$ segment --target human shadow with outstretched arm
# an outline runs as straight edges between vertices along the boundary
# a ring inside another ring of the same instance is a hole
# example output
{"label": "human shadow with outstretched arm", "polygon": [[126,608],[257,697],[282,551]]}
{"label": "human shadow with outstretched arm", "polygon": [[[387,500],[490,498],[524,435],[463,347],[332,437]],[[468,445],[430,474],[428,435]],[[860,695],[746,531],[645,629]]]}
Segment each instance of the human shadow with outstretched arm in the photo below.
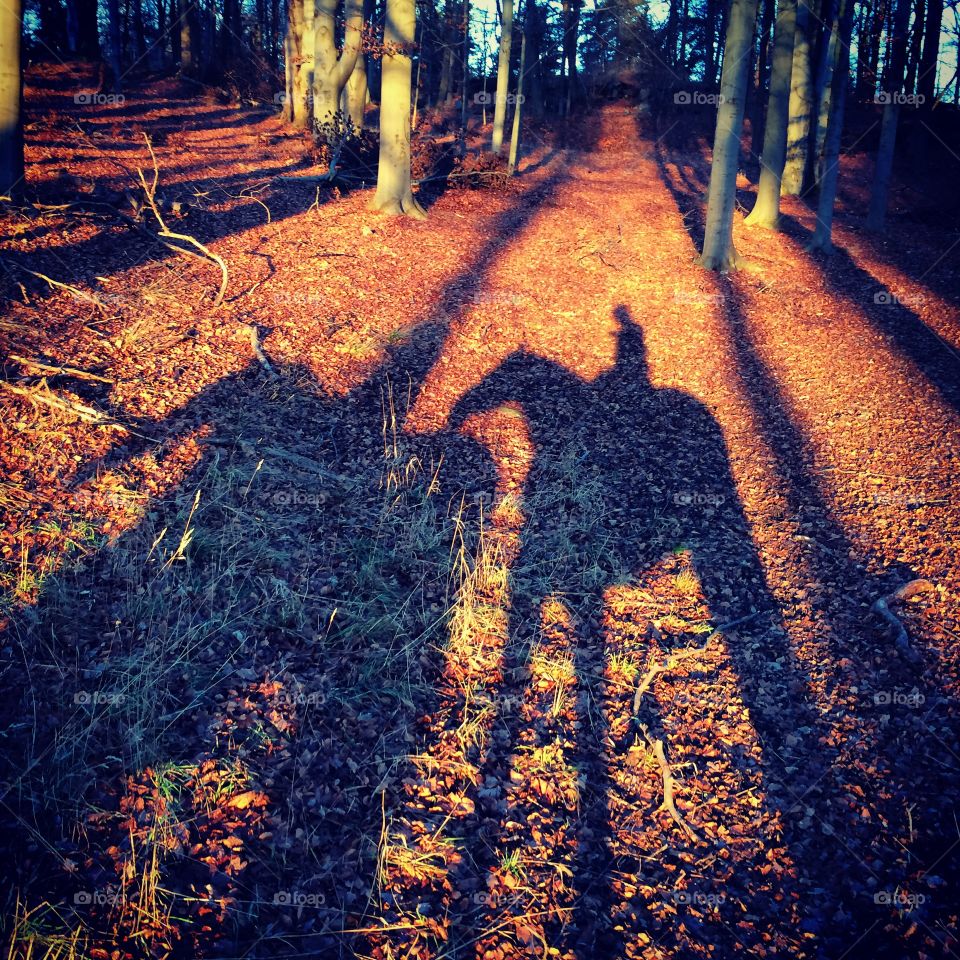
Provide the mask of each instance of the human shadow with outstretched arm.
{"label": "human shadow with outstretched arm", "polygon": [[[572,768],[577,792],[571,836],[554,821],[554,855],[573,876],[565,907],[536,904],[547,917],[535,939],[582,957],[621,955],[627,941],[645,935],[692,957],[690,929],[733,951],[748,949],[772,927],[789,940],[789,899],[777,880],[764,879],[758,866],[769,855],[785,853],[757,830],[749,858],[710,828],[739,816],[733,807],[688,810],[696,798],[675,773],[677,799],[688,811],[671,820],[652,803],[645,818],[635,807],[644,790],[629,769],[639,747],[652,759],[659,740],[670,770],[678,763],[716,765],[746,788],[765,792],[762,816],[771,822],[783,814],[768,784],[788,781],[786,741],[792,731],[817,727],[813,709],[802,693],[806,678],[791,656],[738,498],[720,428],[705,405],[680,390],[657,388],[649,380],[643,334],[624,306],[618,306],[616,365],[591,382],[522,349],[457,402],[447,423],[461,429],[474,418],[505,407],[522,413],[534,456],[523,486],[521,547],[510,571],[509,636],[502,675],[528,677],[519,711],[506,707],[510,692],[506,682],[498,722],[500,748],[487,751],[482,780],[502,785],[501,816],[481,819],[480,835],[470,837],[472,882],[502,871],[498,864],[545,859],[517,824],[532,823],[544,834],[545,803],[516,799],[524,755],[567,743],[561,766]],[[748,705],[752,743],[727,746],[718,764],[708,704],[697,705],[707,719],[698,727],[689,703],[659,703],[652,688],[632,712],[633,691],[610,682],[610,657],[632,651],[642,676],[651,646],[656,656],[701,642],[655,625],[682,608],[659,590],[663,570],[696,578],[698,622],[728,627],[720,677],[708,685]],[[700,879],[713,885],[691,894],[680,876],[660,869],[653,898],[635,892],[648,849],[631,848],[615,825],[639,816],[645,840],[658,839],[678,862],[712,862]],[[537,664],[550,649],[558,620],[566,622],[566,651],[576,677],[573,713],[536,714]],[[616,595],[639,607],[645,605],[645,643],[633,647],[623,642],[631,617],[613,608]],[[457,942],[482,938],[477,919],[463,917]],[[749,930],[735,922],[744,909],[761,917]],[[820,764],[813,750],[801,760],[814,779]],[[791,692],[789,697],[765,695],[764,686],[775,682]],[[694,894],[715,908],[696,916]],[[648,779],[663,800],[660,772]]]}

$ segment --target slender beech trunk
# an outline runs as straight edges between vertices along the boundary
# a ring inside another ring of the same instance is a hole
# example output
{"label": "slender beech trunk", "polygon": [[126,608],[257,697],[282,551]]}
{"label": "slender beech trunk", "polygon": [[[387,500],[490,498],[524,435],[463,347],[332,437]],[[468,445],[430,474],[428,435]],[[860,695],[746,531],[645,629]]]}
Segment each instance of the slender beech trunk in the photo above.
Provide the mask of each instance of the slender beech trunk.
{"label": "slender beech trunk", "polygon": [[[775,0],[762,0],[763,4],[762,9],[755,89],[756,94],[751,112],[751,150],[754,155],[761,155],[765,134],[764,91],[768,90],[768,76],[771,56],[770,45],[770,32],[774,17]],[[792,55],[792,39],[791,41],[791,57]]]}
{"label": "slender beech trunk", "polygon": [[850,55],[849,50],[852,33],[854,0],[840,0],[840,9],[831,32],[836,41],[832,45],[834,52],[832,67],[829,116],[824,144],[823,169],[820,181],[816,225],[808,250],[832,251],[832,224],[837,186],[842,129],[850,68]]}
{"label": "slender beech trunk", "polygon": [[302,0],[288,0],[287,13],[287,28],[284,41],[284,49],[286,92],[283,115],[285,120],[290,123],[295,123],[297,101],[302,95],[302,83],[301,70],[302,66],[303,12]]}
{"label": "slender beech trunk", "polygon": [[891,58],[883,98],[883,110],[880,139],[875,165],[869,209],[866,225],[869,230],[878,231],[884,228],[890,180],[892,176],[905,65],[907,33],[910,11],[910,0],[897,0],[894,18]]}
{"label": "slender beech trunk", "polygon": [[770,83],[760,177],[755,205],[745,223],[774,230],[778,227],[781,183],[786,153],[789,97],[791,80],[797,4],[797,0],[780,0],[777,11]]}
{"label": "slender beech trunk", "polygon": [[910,46],[905,87],[907,93],[916,93],[916,82],[922,56],[922,47],[924,32],[925,14],[926,6],[924,0],[915,0],[914,23],[910,39]]}
{"label": "slender beech trunk", "polygon": [[116,93],[120,92],[122,86],[121,49],[121,43],[122,33],[121,29],[119,0],[107,0],[108,18],[108,35],[109,39],[108,50],[109,63],[111,76],[111,90]]}
{"label": "slender beech trunk", "polygon": [[313,27],[314,60],[312,89],[313,93],[313,119],[318,127],[332,133],[330,129],[339,110],[342,93],[354,69],[362,47],[363,13],[363,0],[345,0],[345,35],[342,49],[338,55],[336,43],[336,16],[339,0],[315,0],[315,15]]}
{"label": "slender beech trunk", "polygon": [[410,163],[410,121],[412,66],[410,51],[414,44],[416,16],[415,11],[415,0],[387,0],[384,36],[386,52],[383,58],[380,124],[380,147],[377,189],[371,204],[372,209],[391,214],[404,214],[423,220],[427,216],[412,194]]}
{"label": "slender beech trunk", "polygon": [[838,0],[831,0],[825,8],[826,16],[824,25],[828,33],[820,43],[814,87],[814,110],[808,140],[808,149],[804,174],[803,191],[805,195],[819,189],[822,170],[822,162],[832,96],[832,77],[838,58],[837,45],[840,39],[837,27],[839,13]]}
{"label": "slender beech trunk", "polygon": [[743,122],[749,64],[757,13],[757,0],[732,0],[727,26],[718,111],[708,198],[704,246],[700,262],[705,268],[724,272],[737,267],[739,259],[733,244],[732,231],[740,141]]}
{"label": "slender beech trunk", "polygon": [[191,0],[178,0],[180,68],[184,74],[191,75],[195,70],[198,58],[196,21],[196,17]]}
{"label": "slender beech trunk", "polygon": [[293,0],[300,8],[296,22],[298,36],[299,36],[297,64],[294,80],[293,125],[302,129],[310,125],[312,113],[311,106],[314,60],[314,28],[313,24],[315,11],[314,0]]}
{"label": "slender beech trunk", "polygon": [[521,112],[524,101],[524,81],[526,50],[526,34],[525,29],[521,36],[521,48],[518,79],[516,91],[517,93],[513,119],[508,166],[508,172],[512,175],[516,168],[519,157],[519,149],[521,126]]}
{"label": "slender beech trunk", "polygon": [[792,66],[786,156],[781,186],[782,195],[800,195],[802,185],[812,108],[812,85],[810,51],[810,11],[809,0],[798,0]]}
{"label": "slender beech trunk", "polygon": [[23,196],[24,165],[22,111],[22,80],[21,57],[22,11],[19,0],[8,0],[0,6],[0,194],[15,201]]}
{"label": "slender beech trunk", "polygon": [[499,49],[496,96],[492,137],[492,151],[496,154],[500,154],[502,150],[508,98],[510,74],[510,60],[512,44],[513,12],[513,0],[502,0],[502,11],[501,34]]}
{"label": "slender beech trunk", "polygon": [[928,0],[928,5],[925,26],[923,48],[917,80],[917,92],[922,97],[921,104],[928,109],[932,109],[935,95],[940,38],[944,5],[942,0]]}
{"label": "slender beech trunk", "polygon": [[360,53],[346,86],[346,96],[347,114],[354,132],[358,133],[363,130],[365,122],[365,110],[368,94],[368,86],[365,55]]}
{"label": "slender beech trunk", "polygon": [[919,107],[919,121],[914,142],[914,161],[921,172],[926,171],[930,144],[932,113],[935,101],[940,39],[943,11],[943,0],[928,0],[924,30],[923,48],[917,76],[917,88]]}
{"label": "slender beech trunk", "polygon": [[464,133],[464,149],[468,117],[469,69],[470,39],[470,9],[469,0],[463,0],[463,23],[462,28],[463,34],[462,45],[461,127]]}

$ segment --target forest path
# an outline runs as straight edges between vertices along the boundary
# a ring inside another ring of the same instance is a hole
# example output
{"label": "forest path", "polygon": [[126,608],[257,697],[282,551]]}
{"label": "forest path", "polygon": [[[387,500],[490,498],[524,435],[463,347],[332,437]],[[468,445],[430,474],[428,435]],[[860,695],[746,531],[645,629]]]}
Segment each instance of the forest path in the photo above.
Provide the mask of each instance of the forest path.
{"label": "forest path", "polygon": [[[937,753],[955,751],[957,600],[955,555],[960,509],[948,491],[960,468],[957,357],[923,323],[960,343],[957,307],[914,283],[893,294],[867,257],[809,258],[794,235],[735,233],[749,268],[732,278],[700,271],[690,234],[706,192],[701,160],[637,134],[631,110],[608,108],[593,152],[568,155],[559,187],[499,249],[466,308],[451,321],[437,359],[415,394],[404,428],[417,434],[456,429],[476,439],[493,460],[498,479],[489,510],[490,532],[452,620],[438,707],[427,716],[404,806],[389,811],[383,847],[383,913],[394,933],[372,938],[374,956],[605,956],[807,955],[808,950],[886,949],[891,935],[939,941],[945,906],[906,910],[886,928],[900,889],[929,903],[948,836],[939,836]],[[869,608],[876,599],[915,576],[934,582],[936,599],[909,621],[922,667],[901,662]],[[698,632],[753,613],[758,619],[722,635],[711,651],[662,673],[635,717],[633,689],[665,650],[692,645]],[[878,777],[924,799],[928,833],[910,837],[916,862],[902,872],[893,824],[900,816],[877,793]],[[642,741],[662,738],[676,781],[676,803],[697,837],[662,812],[663,772]],[[930,710],[920,722],[903,703]]]}

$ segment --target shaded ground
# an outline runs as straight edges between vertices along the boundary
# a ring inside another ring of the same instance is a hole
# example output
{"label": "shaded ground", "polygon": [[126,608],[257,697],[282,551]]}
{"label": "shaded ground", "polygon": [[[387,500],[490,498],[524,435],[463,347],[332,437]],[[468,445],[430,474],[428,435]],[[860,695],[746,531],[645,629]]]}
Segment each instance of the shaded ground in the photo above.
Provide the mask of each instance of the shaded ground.
{"label": "shaded ground", "polygon": [[[957,604],[958,316],[949,232],[906,226],[894,253],[858,238],[854,216],[841,217],[838,255],[812,259],[801,250],[808,213],[791,202],[783,235],[735,232],[750,269],[729,279],[703,273],[692,262],[707,174],[702,149],[639,132],[628,107],[610,107],[569,143],[537,141],[511,189],[438,192],[426,226],[368,216],[363,191],[335,194],[273,176],[322,172],[272,117],[150,93],[110,118],[88,111],[90,155],[71,161],[62,123],[39,120],[29,158],[37,192],[52,201],[60,163],[78,191],[114,207],[127,184],[112,162],[148,163],[134,125],[172,124],[157,152],[163,189],[191,204],[175,229],[197,236],[229,264],[227,301],[213,311],[217,267],[173,256],[125,223],[76,208],[4,216],[6,384],[0,453],[4,590],[2,828],[6,926],[19,954],[77,946],[81,955],[467,957],[950,956],[957,930]],[[872,603],[915,577],[933,586],[899,607],[914,655],[900,653]],[[252,353],[252,326],[271,369]],[[662,806],[671,777],[676,817]],[[76,288],[53,288],[24,267]]]}

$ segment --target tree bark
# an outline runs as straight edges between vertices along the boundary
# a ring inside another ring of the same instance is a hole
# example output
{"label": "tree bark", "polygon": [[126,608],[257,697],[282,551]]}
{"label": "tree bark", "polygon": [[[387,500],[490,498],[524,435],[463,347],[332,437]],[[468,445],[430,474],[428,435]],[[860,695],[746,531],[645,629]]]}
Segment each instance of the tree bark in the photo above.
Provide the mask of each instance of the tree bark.
{"label": "tree bark", "polygon": [[198,59],[196,21],[193,6],[190,0],[178,0],[178,6],[180,62],[180,70],[187,75],[191,75],[195,71]]}
{"label": "tree bark", "polygon": [[368,86],[365,55],[361,52],[357,60],[346,86],[346,94],[347,112],[350,123],[354,132],[358,133],[364,129],[365,119],[365,110],[368,94]]}
{"label": "tree bark", "polygon": [[[763,93],[768,89],[768,73],[770,73],[770,32],[774,17],[775,0],[763,0],[756,79],[756,93],[754,105],[751,111],[751,150],[754,155],[761,156],[765,136],[765,118]],[[792,56],[792,37],[791,39],[791,58]]]}
{"label": "tree bark", "polygon": [[513,12],[513,0],[502,0],[502,11],[501,34],[499,49],[496,96],[492,137],[492,151],[496,154],[500,154],[502,150],[508,98],[510,74],[510,60],[512,44]]}
{"label": "tree bark", "polygon": [[809,0],[798,0],[792,66],[786,156],[781,186],[782,195],[800,195],[802,185],[812,107],[812,94],[810,48],[810,15]]}
{"label": "tree bark", "polygon": [[108,12],[109,62],[111,77],[111,88],[113,92],[119,93],[122,87],[121,52],[121,32],[119,0],[107,0],[107,6]]}
{"label": "tree bark", "polygon": [[796,0],[780,0],[777,11],[770,83],[760,177],[755,206],[745,221],[749,225],[772,229],[778,228],[781,185],[786,153],[789,97],[790,91],[797,8]]}
{"label": "tree bark", "polygon": [[710,179],[704,245],[700,261],[705,268],[725,272],[738,266],[739,259],[733,244],[732,231],[740,141],[744,114],[744,103],[757,11],[757,0],[732,0],[727,27],[718,112]]}
{"label": "tree bark", "polygon": [[850,67],[850,55],[849,50],[852,33],[854,0],[840,0],[840,8],[831,33],[833,54],[829,114],[824,142],[823,170],[820,180],[816,226],[808,250],[832,251],[832,224],[838,179],[841,138]]}
{"label": "tree bark", "polygon": [[342,93],[356,65],[362,46],[363,14],[363,0],[345,0],[345,35],[342,51],[338,52],[336,46],[336,16],[339,0],[315,0],[315,14],[313,34],[314,50],[313,84],[313,119],[318,127],[332,133],[328,128],[334,123],[339,110]]}
{"label": "tree bark", "polygon": [[377,189],[371,204],[372,209],[391,214],[404,214],[421,219],[427,216],[414,197],[412,191],[410,167],[410,121],[412,62],[410,54],[415,34],[415,0],[387,0],[384,38],[386,53],[383,58],[380,127],[380,147]]}
{"label": "tree bark", "polygon": [[24,171],[22,109],[22,71],[21,67],[22,13],[20,0],[9,0],[0,6],[0,194],[16,201],[23,196]]}
{"label": "tree bark", "polygon": [[294,0],[300,7],[299,15],[296,22],[299,37],[297,67],[294,78],[293,126],[303,129],[309,127],[312,115],[311,102],[314,62],[314,0]]}
{"label": "tree bark", "polygon": [[866,225],[869,230],[880,231],[884,228],[890,181],[892,177],[906,53],[907,32],[910,13],[910,0],[897,0],[894,18],[891,57],[883,98],[883,111],[880,140],[875,165],[869,210]]}
{"label": "tree bark", "polygon": [[526,35],[524,31],[521,35],[521,47],[516,102],[514,110],[512,131],[510,145],[508,171],[512,176],[516,168],[518,161],[521,124],[521,113],[524,100],[524,82],[526,47]]}
{"label": "tree bark", "polygon": [[813,99],[801,193],[807,196],[818,188],[821,169],[820,163],[829,115],[833,66],[836,61],[836,44],[840,41],[836,27],[839,7],[836,0],[823,0],[818,20],[822,21],[814,28],[817,35],[816,52],[816,67],[813,73],[814,78],[812,87]]}

